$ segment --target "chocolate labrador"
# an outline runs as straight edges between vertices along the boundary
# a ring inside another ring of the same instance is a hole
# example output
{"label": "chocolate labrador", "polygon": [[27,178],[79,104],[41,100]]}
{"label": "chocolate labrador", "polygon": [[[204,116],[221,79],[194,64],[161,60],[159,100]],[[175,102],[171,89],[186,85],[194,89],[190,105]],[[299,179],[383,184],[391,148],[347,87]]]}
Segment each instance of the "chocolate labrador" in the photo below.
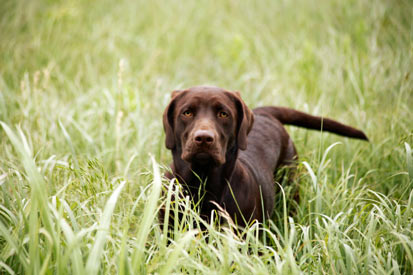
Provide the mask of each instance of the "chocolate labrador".
{"label": "chocolate labrador", "polygon": [[[195,203],[199,203],[201,216],[208,218],[213,210],[217,210],[217,205],[226,210],[233,220],[239,225],[244,226],[254,220],[261,222],[270,216],[273,210],[275,193],[274,172],[280,167],[294,162],[297,157],[296,148],[282,124],[294,125],[316,130],[322,130],[349,137],[366,140],[366,135],[361,131],[330,119],[314,116],[288,108],[278,107],[260,107],[251,111],[242,100],[239,92],[233,92],[217,87],[199,86],[185,90],[172,92],[172,98],[163,115],[163,124],[166,136],[166,147],[172,151],[173,161],[171,168],[173,173],[165,173],[168,178],[175,178],[182,184],[184,191],[191,196]],[[200,187],[204,188],[204,192],[200,192]]]}

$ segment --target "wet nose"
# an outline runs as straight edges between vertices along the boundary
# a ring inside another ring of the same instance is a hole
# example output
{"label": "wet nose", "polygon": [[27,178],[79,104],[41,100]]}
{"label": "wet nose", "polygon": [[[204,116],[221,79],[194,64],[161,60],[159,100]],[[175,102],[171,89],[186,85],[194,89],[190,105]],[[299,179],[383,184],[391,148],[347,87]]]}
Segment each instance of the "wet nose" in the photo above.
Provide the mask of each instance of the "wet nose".
{"label": "wet nose", "polygon": [[214,136],[212,132],[208,130],[197,130],[194,135],[194,142],[198,145],[200,145],[205,144],[210,145],[214,143]]}

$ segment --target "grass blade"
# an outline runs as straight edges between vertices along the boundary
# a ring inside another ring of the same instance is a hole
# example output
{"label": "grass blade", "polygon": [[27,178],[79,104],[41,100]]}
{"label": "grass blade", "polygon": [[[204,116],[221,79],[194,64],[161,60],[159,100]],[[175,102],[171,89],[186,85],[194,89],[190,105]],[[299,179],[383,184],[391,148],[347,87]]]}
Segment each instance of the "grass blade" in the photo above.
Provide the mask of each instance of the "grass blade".
{"label": "grass blade", "polygon": [[106,237],[109,231],[110,221],[115,207],[120,193],[124,186],[126,182],[124,181],[117,187],[110,197],[106,204],[104,211],[100,220],[100,225],[97,233],[95,242],[90,252],[86,265],[86,274],[92,275],[98,273],[100,266],[100,260],[103,250],[104,245],[106,241]]}
{"label": "grass blade", "polygon": [[168,256],[168,260],[167,261],[160,272],[161,275],[166,275],[171,274],[172,269],[177,266],[176,265],[176,261],[178,257],[179,254],[182,253],[185,246],[188,242],[192,240],[194,236],[198,231],[197,230],[194,230],[187,232],[178,242],[172,251]]}
{"label": "grass blade", "polygon": [[136,246],[135,250],[133,254],[132,266],[134,271],[138,272],[143,260],[142,259],[145,247],[145,244],[150,231],[151,226],[155,217],[157,206],[158,200],[160,195],[162,183],[158,164],[156,162],[152,156],[153,173],[154,173],[153,185],[151,190],[151,194],[144,210],[143,217],[138,233],[137,237]]}
{"label": "grass blade", "polygon": [[31,194],[30,207],[29,222],[30,226],[29,231],[30,240],[29,245],[29,254],[30,262],[29,271],[38,272],[40,267],[39,258],[39,238],[38,240],[40,225],[38,212],[40,212],[40,218],[44,225],[46,230],[52,236],[52,246],[50,249],[56,248],[57,240],[56,234],[49,209],[48,205],[47,186],[38,170],[34,161],[31,157],[31,152],[28,151],[28,144],[21,130],[20,133],[21,141],[16,135],[5,123],[0,122],[2,126],[13,145],[13,146],[18,153],[27,175],[27,180],[29,181],[31,188]]}
{"label": "grass blade", "polygon": [[408,174],[411,182],[413,179],[413,157],[412,150],[409,144],[407,143],[405,143],[406,155],[406,159]]}

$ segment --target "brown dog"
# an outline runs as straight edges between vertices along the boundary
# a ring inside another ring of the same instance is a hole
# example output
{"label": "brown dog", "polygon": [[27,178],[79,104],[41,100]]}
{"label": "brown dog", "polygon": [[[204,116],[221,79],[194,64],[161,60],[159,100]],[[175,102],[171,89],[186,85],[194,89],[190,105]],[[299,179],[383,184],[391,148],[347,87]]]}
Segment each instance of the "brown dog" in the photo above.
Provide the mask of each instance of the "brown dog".
{"label": "brown dog", "polygon": [[[262,221],[270,216],[273,210],[275,193],[274,172],[281,166],[294,162],[297,156],[294,144],[282,124],[289,124],[317,130],[323,130],[349,137],[368,140],[363,132],[330,119],[313,116],[289,108],[275,107],[265,107],[257,108],[252,111],[245,105],[238,92],[232,92],[216,87],[200,86],[172,93],[172,98],[163,115],[163,123],[166,136],[166,147],[172,151],[173,161],[171,166],[173,174],[167,173],[168,178],[177,178],[185,190],[200,207],[201,215],[208,219],[212,210],[216,210],[216,204],[225,209],[236,223],[243,226],[253,220]],[[199,194],[201,182],[205,182],[205,194]]]}

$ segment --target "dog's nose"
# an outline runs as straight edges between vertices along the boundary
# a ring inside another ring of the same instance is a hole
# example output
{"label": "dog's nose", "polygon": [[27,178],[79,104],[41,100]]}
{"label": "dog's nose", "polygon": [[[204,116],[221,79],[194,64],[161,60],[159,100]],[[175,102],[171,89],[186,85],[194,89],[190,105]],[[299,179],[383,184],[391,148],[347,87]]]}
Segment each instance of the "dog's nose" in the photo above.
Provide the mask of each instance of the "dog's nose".
{"label": "dog's nose", "polygon": [[211,145],[214,141],[214,136],[212,132],[208,130],[197,130],[194,135],[194,140],[197,145],[208,144],[206,145]]}

